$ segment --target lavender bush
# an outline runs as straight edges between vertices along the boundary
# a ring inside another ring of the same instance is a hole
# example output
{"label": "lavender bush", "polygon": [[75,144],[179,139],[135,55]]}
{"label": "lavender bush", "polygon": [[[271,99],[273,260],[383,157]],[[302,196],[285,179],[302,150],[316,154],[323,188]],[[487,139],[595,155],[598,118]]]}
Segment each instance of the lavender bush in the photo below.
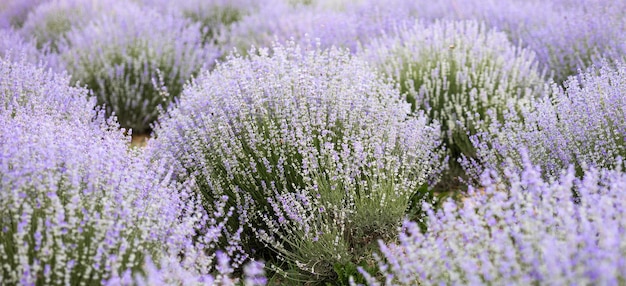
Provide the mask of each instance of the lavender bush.
{"label": "lavender bush", "polygon": [[98,104],[104,104],[109,115],[115,113],[122,127],[131,129],[136,133],[145,133],[150,131],[150,125],[157,117],[159,107],[166,108],[171,101],[178,96],[185,82],[203,67],[209,67],[217,56],[214,49],[202,45],[202,37],[197,25],[191,25],[183,19],[170,15],[163,15],[151,9],[128,3],[120,3],[116,6],[117,12],[112,15],[104,15],[82,27],[76,27],[67,33],[67,39],[60,47],[63,59],[74,80],[86,85],[93,90],[98,99]]}
{"label": "lavender bush", "polygon": [[[508,110],[505,114],[505,121],[501,123],[495,122],[484,132],[473,138],[478,151],[478,156],[485,166],[494,169],[501,169],[507,160],[511,160],[521,167],[520,148],[528,148],[530,160],[541,167],[544,173],[549,176],[559,175],[560,170],[573,163],[580,172],[583,165],[612,168],[616,166],[618,157],[626,157],[624,138],[626,138],[626,126],[624,122],[626,115],[624,93],[626,89],[626,64],[619,64],[615,69],[607,66],[583,73],[577,78],[572,78],[564,83],[565,89],[553,84],[551,95],[532,101],[526,108]],[[481,173],[479,168],[467,167],[475,173]]]}
{"label": "lavender bush", "polygon": [[93,101],[87,99],[87,90],[67,86],[68,77],[56,76],[30,65],[4,60],[0,63],[0,93],[2,97],[0,115],[0,190],[1,218],[0,243],[0,284],[43,284],[96,283],[117,271],[140,268],[144,253],[157,255],[158,243],[178,218],[162,216],[161,208],[168,204],[166,186],[161,184],[160,177],[139,166],[137,157],[128,156],[127,144],[114,123],[105,121],[94,109]]}
{"label": "lavender bush", "polygon": [[[171,169],[161,161],[146,160],[144,150],[129,147],[130,138],[124,135],[113,118],[106,119],[86,89],[69,85],[69,77],[46,71],[43,66],[37,66],[4,58],[0,63],[0,191],[0,284],[80,284],[96,285],[110,283],[145,273],[168,275],[163,281],[173,284],[177,281],[207,281],[211,279],[217,283],[231,279],[232,267],[238,267],[247,257],[238,252],[236,235],[227,231],[223,225],[233,212],[227,208],[223,200],[215,201],[211,209],[222,213],[208,218],[193,191],[194,187],[192,180],[181,184],[171,181]],[[228,239],[230,243],[221,254],[215,244],[221,239]],[[262,279],[264,274],[257,271],[251,278]],[[162,262],[159,268],[154,266],[151,259]]]}
{"label": "lavender bush", "polygon": [[[407,116],[410,107],[401,100],[397,91],[371,71],[365,62],[351,58],[346,50],[333,49],[327,50],[311,45],[300,47],[292,42],[284,46],[277,44],[270,49],[256,51],[246,58],[234,55],[211,73],[204,73],[184,90],[179,103],[162,119],[149,148],[154,148],[157,157],[163,157],[176,167],[178,180],[195,179],[198,184],[197,192],[203,196],[205,204],[226,195],[228,205],[235,207],[235,215],[229,224],[232,231],[243,227],[242,240],[254,256],[262,256],[261,248],[269,249],[295,269],[295,277],[274,266],[273,270],[292,278],[316,280],[336,279],[333,265],[357,262],[367,256],[365,246],[376,238],[386,238],[401,220],[412,196],[416,195],[418,188],[434,179],[441,169],[438,125],[428,125],[423,115]],[[207,214],[214,211],[208,205]]]}
{"label": "lavender bush", "polygon": [[51,50],[57,51],[57,45],[72,28],[79,26],[84,26],[92,20],[99,17],[104,14],[115,12],[114,6],[119,5],[119,1],[111,0],[93,0],[89,1],[81,0],[53,0],[42,3],[32,10],[22,27],[20,31],[23,35],[35,38],[39,48],[48,45]]}
{"label": "lavender bush", "polygon": [[432,120],[440,121],[445,143],[451,153],[451,163],[456,165],[456,160],[462,156],[473,157],[475,152],[468,135],[474,134],[482,128],[481,122],[488,118],[485,111],[492,108],[499,115],[508,103],[527,99],[540,93],[542,85],[542,74],[536,69],[533,52],[510,45],[505,34],[487,28],[482,24],[472,21],[440,21],[429,25],[418,23],[408,26],[400,26],[393,34],[372,41],[360,55],[371,62],[385,74],[397,82],[403,94],[412,105],[412,110],[424,110]]}
{"label": "lavender bush", "polygon": [[38,5],[45,0],[6,0],[1,2],[0,3],[0,28],[19,28],[23,24],[27,17],[29,12]]}
{"label": "lavender bush", "polygon": [[501,177],[494,172],[486,172],[483,178],[483,187],[475,190],[461,203],[448,201],[440,211],[430,211],[428,218],[428,229],[424,234],[414,222],[405,222],[398,244],[381,244],[380,268],[383,274],[369,277],[369,285],[461,284],[470,285],[482,285],[486,284],[511,285],[547,284],[552,285],[618,285],[625,279],[624,264],[626,248],[622,240],[625,228],[623,214],[626,201],[626,176],[621,169],[612,170],[591,168],[586,170],[582,179],[576,179],[574,168],[569,168],[560,175],[558,180],[543,181],[540,170],[525,160],[523,172],[511,171]]}

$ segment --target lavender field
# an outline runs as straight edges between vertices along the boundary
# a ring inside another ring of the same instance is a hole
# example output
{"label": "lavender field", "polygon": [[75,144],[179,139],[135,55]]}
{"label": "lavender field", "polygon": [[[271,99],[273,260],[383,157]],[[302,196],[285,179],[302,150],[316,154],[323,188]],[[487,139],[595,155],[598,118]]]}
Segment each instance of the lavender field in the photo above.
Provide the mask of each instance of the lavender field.
{"label": "lavender field", "polygon": [[626,0],[0,0],[0,285],[625,285],[626,279]]}

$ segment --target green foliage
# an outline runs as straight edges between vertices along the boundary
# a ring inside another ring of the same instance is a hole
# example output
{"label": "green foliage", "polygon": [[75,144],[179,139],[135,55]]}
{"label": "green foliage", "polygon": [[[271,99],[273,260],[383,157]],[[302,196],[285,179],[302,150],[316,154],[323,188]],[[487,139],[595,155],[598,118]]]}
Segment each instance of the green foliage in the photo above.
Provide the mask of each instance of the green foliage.
{"label": "green foliage", "polygon": [[376,263],[372,259],[372,263],[368,264],[368,263],[364,261],[358,264],[355,264],[351,262],[346,264],[335,264],[334,269],[337,274],[337,280],[333,283],[326,283],[329,285],[347,286],[351,285],[350,280],[357,284],[366,285],[366,281],[364,277],[359,273],[357,266],[362,268],[369,273],[379,273],[378,268]]}

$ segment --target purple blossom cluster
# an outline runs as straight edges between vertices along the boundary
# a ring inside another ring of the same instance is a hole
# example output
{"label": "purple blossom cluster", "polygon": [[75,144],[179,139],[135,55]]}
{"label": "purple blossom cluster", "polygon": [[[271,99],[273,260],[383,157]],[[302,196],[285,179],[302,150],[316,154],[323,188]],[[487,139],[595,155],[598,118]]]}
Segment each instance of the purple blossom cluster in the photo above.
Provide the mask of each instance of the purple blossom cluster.
{"label": "purple blossom cluster", "polygon": [[420,109],[428,113],[430,120],[441,122],[445,142],[455,159],[461,154],[471,156],[473,149],[468,136],[480,130],[480,122],[487,118],[486,112],[490,109],[499,114],[505,109],[508,103],[525,100],[540,94],[544,81],[536,66],[533,52],[512,45],[505,34],[488,28],[483,24],[473,21],[437,21],[431,24],[416,23],[401,26],[383,37],[372,40],[359,55],[366,59],[398,83],[400,89],[412,105],[413,110]]}
{"label": "purple blossom cluster", "polygon": [[431,210],[427,216],[428,228],[424,233],[414,222],[405,222],[397,244],[381,244],[380,268],[383,274],[362,272],[367,276],[369,285],[461,284],[466,285],[531,285],[535,284],[562,285],[619,285],[624,279],[626,248],[622,240],[625,228],[624,209],[626,202],[626,176],[620,167],[614,170],[590,168],[585,170],[583,178],[576,178],[574,168],[567,169],[555,180],[543,180],[540,168],[532,165],[526,159],[522,171],[509,170],[505,176],[500,176],[492,171],[484,172],[482,188],[470,190],[469,196],[460,202],[448,200],[439,211]]}
{"label": "purple blossom cluster", "polygon": [[[626,89],[626,65],[622,63],[614,67],[605,66],[580,74],[578,78],[571,78],[564,83],[564,88],[553,84],[550,94],[532,101],[524,105],[512,106],[504,115],[504,121],[495,121],[486,130],[473,139],[482,166],[499,170],[509,160],[521,168],[522,164],[520,152],[520,148],[527,148],[532,163],[540,166],[547,176],[556,176],[570,164],[574,164],[579,171],[585,165],[601,168],[614,168],[620,159],[626,157],[625,143],[626,133],[626,100],[624,96]],[[468,169],[475,174],[480,174],[480,168],[475,168],[473,164],[468,164]]]}
{"label": "purple blossom cluster", "polygon": [[[396,90],[370,69],[367,63],[352,57],[347,50],[337,49],[324,50],[312,44],[301,46],[291,42],[285,45],[277,44],[271,48],[255,51],[248,57],[232,56],[212,72],[205,72],[183,91],[180,100],[160,122],[149,148],[155,149],[155,156],[169,160],[181,181],[192,179],[198,182],[197,192],[203,195],[205,203],[224,196],[237,211],[230,224],[233,229],[244,227],[241,239],[248,245],[268,248],[278,253],[279,258],[293,265],[306,275],[333,279],[333,264],[350,260],[351,237],[386,227],[394,229],[401,220],[411,198],[420,186],[435,178],[441,169],[439,126],[428,124],[425,115],[408,116],[409,107]],[[215,212],[208,206],[208,214]]]}
{"label": "purple blossom cluster", "polygon": [[128,2],[114,5],[115,12],[105,13],[83,26],[73,27],[66,35],[66,39],[58,46],[65,66],[75,81],[88,86],[98,98],[98,103],[105,106],[108,114],[115,114],[123,128],[132,129],[136,134],[149,132],[150,126],[157,117],[159,108],[164,108],[179,95],[185,82],[201,69],[210,67],[218,55],[215,49],[202,44],[202,37],[198,26],[172,15],[159,13],[153,9]]}

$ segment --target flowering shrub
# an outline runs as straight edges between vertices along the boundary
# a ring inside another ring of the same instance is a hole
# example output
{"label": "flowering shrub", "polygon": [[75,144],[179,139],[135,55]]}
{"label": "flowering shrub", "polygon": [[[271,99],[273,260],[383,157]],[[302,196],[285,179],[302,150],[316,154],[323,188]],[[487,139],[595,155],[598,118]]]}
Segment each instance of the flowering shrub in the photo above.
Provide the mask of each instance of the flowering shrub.
{"label": "flowering shrub", "polygon": [[[577,180],[573,168],[569,168],[555,181],[544,181],[541,177],[541,170],[525,161],[523,172],[512,171],[502,178],[488,171],[483,178],[484,189],[478,189],[461,203],[449,201],[438,211],[430,211],[428,218],[428,229],[424,234],[414,222],[405,222],[398,244],[381,245],[380,267],[385,285],[445,284],[482,285],[486,284],[509,285],[570,285],[575,284],[598,285],[616,285],[625,279],[623,258],[626,254],[626,248],[622,238],[626,227],[623,215],[626,204],[626,176],[622,170],[587,169],[583,178]],[[368,285],[381,285],[380,281],[370,275]]]}
{"label": "flowering shrub", "polygon": [[98,99],[98,103],[106,106],[107,114],[115,113],[122,127],[131,129],[136,133],[149,132],[151,123],[156,119],[159,106],[165,108],[180,92],[185,82],[203,67],[208,67],[217,56],[210,47],[203,47],[201,42],[202,38],[197,25],[191,25],[186,21],[171,15],[163,15],[153,10],[125,3],[116,5],[117,12],[112,15],[104,15],[83,27],[76,27],[67,33],[67,39],[60,48],[64,62],[75,80],[93,90]]}
{"label": "flowering shrub", "polygon": [[[335,49],[326,50],[310,45],[301,47],[292,42],[284,46],[277,44],[270,49],[255,51],[246,59],[235,54],[211,73],[204,73],[184,90],[179,103],[162,119],[149,148],[154,148],[157,157],[163,157],[176,167],[179,180],[195,179],[198,184],[197,192],[203,196],[205,204],[226,195],[228,205],[235,207],[235,215],[229,223],[231,230],[242,228],[242,241],[255,256],[262,256],[261,247],[277,253],[279,259],[288,263],[305,279],[323,280],[336,278],[332,266],[362,259],[365,255],[363,248],[377,237],[385,238],[388,230],[395,229],[403,217],[409,201],[421,185],[435,179],[440,169],[440,152],[435,151],[439,144],[438,125],[428,125],[423,115],[407,116],[410,107],[400,99],[398,92],[372,72],[365,62],[351,58],[347,51]],[[207,213],[214,213],[209,205]]]}
{"label": "flowering shrub", "polygon": [[474,157],[474,150],[468,136],[480,130],[482,121],[487,119],[486,110],[492,109],[499,113],[505,108],[508,102],[521,100],[539,94],[543,76],[537,71],[532,52],[511,45],[504,34],[488,29],[482,24],[471,21],[457,22],[441,21],[428,25],[416,23],[410,26],[402,26],[390,35],[372,41],[360,55],[371,62],[387,75],[396,81],[414,110],[425,110],[432,120],[440,121],[444,140],[451,153],[453,165],[462,156]]}
{"label": "flowering shrub", "polygon": [[2,108],[0,112],[0,190],[1,217],[0,246],[1,284],[64,283],[97,282],[114,272],[138,268],[144,253],[158,254],[154,248],[159,239],[164,239],[167,228],[171,226],[176,218],[161,217],[160,208],[168,202],[164,199],[158,200],[153,195],[166,193],[157,176],[133,165],[138,159],[128,156],[127,145],[114,125],[95,113],[92,101],[87,101],[86,90],[66,86],[67,78],[52,75],[32,66],[2,60],[0,67],[0,90],[2,97]]}
{"label": "flowering shrub", "polygon": [[[143,150],[128,148],[129,137],[123,136],[113,118],[105,121],[104,114],[95,108],[95,99],[88,97],[87,89],[69,86],[69,78],[23,62],[12,62],[8,59],[1,59],[0,67],[0,191],[0,284],[76,284],[81,281],[87,284],[98,284],[121,277],[155,271],[162,273],[183,273],[189,279],[205,279],[216,272],[215,281],[222,281],[226,272],[221,273],[217,266],[220,259],[225,261],[232,257],[227,267],[238,267],[245,258],[236,252],[237,242],[235,237],[224,229],[225,221],[231,214],[222,201],[215,202],[211,207],[223,214],[209,219],[192,192],[193,182],[179,184],[172,181],[170,169],[162,162],[145,160]],[[223,252],[223,258],[217,257],[215,242],[223,238],[230,239],[230,248]],[[148,256],[162,262],[161,269],[151,268]],[[256,277],[261,279],[263,274],[257,271]]]}
{"label": "flowering shrub", "polygon": [[0,3],[0,28],[19,28],[23,24],[27,17],[29,12],[38,5],[45,0],[6,0],[1,2]]}
{"label": "flowering shrub", "polygon": [[78,0],[52,0],[39,5],[31,11],[20,31],[24,35],[36,38],[38,48],[48,44],[51,50],[56,51],[58,43],[73,27],[83,26],[103,14],[114,12],[113,5],[119,5],[119,1],[109,0],[94,0],[90,1]]}
{"label": "flowering shrub", "polygon": [[581,74],[578,78],[572,78],[564,83],[565,88],[554,85],[551,95],[534,100],[525,108],[508,110],[503,123],[494,122],[487,131],[476,136],[474,142],[477,147],[480,160],[484,161],[484,165],[499,170],[506,160],[511,160],[521,167],[520,148],[524,147],[528,149],[530,160],[541,167],[545,174],[554,176],[559,174],[560,170],[573,163],[579,172],[583,164],[599,167],[615,167],[618,157],[626,158],[625,140],[626,136],[625,112],[626,100],[623,95],[626,90],[626,64],[619,64],[616,68],[604,67]]}

